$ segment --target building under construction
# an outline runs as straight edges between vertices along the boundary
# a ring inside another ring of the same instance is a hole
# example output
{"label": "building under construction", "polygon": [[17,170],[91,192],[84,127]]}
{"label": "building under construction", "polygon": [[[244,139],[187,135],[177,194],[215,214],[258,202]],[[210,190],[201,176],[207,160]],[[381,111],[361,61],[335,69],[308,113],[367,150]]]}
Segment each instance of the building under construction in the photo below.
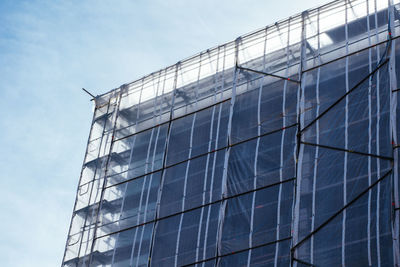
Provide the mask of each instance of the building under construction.
{"label": "building under construction", "polygon": [[340,0],[304,12],[201,53],[96,97],[94,115],[79,184],[62,266],[67,267],[90,266],[345,266],[399,266],[399,178],[400,102],[400,38],[400,0]]}

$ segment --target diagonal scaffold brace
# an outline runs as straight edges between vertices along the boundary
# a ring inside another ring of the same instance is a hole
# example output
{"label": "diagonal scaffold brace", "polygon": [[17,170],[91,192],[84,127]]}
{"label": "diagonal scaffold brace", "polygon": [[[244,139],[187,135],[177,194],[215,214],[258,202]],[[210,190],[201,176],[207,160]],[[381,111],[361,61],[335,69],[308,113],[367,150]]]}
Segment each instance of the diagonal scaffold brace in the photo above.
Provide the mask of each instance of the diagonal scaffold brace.
{"label": "diagonal scaffold brace", "polygon": [[299,84],[300,84],[300,81],[291,79],[287,77],[285,77],[278,75],[261,71],[256,70],[248,68],[242,67],[238,65],[239,66],[236,66],[239,70],[251,72],[259,74],[266,76],[269,76],[285,80]]}
{"label": "diagonal scaffold brace", "polygon": [[382,67],[389,61],[389,58],[387,58],[387,59],[380,63],[374,70],[361,80],[347,92],[343,95],[331,105],[324,111],[314,119],[307,125],[302,129],[300,130],[301,134],[303,132],[315,123],[322,117],[349,95],[351,93],[356,90],[359,86],[371,77]]}

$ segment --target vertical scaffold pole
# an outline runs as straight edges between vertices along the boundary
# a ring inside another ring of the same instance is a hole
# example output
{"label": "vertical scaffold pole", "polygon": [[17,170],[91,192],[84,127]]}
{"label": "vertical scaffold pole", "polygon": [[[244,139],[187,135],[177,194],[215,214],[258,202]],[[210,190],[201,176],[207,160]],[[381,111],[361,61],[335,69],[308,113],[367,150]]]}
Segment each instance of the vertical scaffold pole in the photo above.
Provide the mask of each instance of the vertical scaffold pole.
{"label": "vertical scaffold pole", "polygon": [[399,157],[399,150],[397,136],[397,93],[398,95],[397,85],[396,68],[395,63],[396,59],[395,55],[396,50],[395,41],[392,36],[394,32],[394,9],[393,0],[388,0],[388,17],[389,19],[388,36],[390,44],[389,51],[389,70],[390,92],[390,123],[391,129],[390,134],[393,147],[393,157],[394,161],[393,166],[392,183],[393,197],[392,201],[393,215],[394,213],[392,224],[393,252],[393,256],[394,266],[400,266],[400,251],[399,240],[400,236],[399,229],[400,220],[399,209],[400,205],[399,198],[399,183],[398,179]]}
{"label": "vertical scaffold pole", "polygon": [[[239,45],[241,41],[241,36],[235,40],[235,48],[234,71],[234,75],[232,89],[229,115],[227,131],[227,143],[228,147],[226,148],[225,155],[223,172],[221,192],[221,198],[226,198],[228,194],[227,189],[227,179],[228,161],[232,143],[231,136],[232,119],[233,115],[234,106],[236,98],[236,89],[239,72],[238,66],[239,62],[238,61]],[[221,204],[218,221],[217,236],[217,243],[216,245],[217,249],[216,262],[216,266],[218,266],[219,256],[223,253],[221,252],[222,234],[223,226],[225,215],[227,200],[222,200]]]}
{"label": "vertical scaffold pole", "polygon": [[[304,144],[301,144],[302,138],[301,134],[302,126],[304,126],[304,115],[302,111],[304,111],[304,91],[306,75],[307,73],[303,71],[306,69],[306,19],[308,15],[308,11],[304,11],[302,14],[301,43],[299,74],[300,79],[300,83],[298,87],[297,102],[297,133],[295,163],[296,161],[296,181],[294,191],[294,206],[293,210],[292,239],[292,248],[298,243],[299,239],[300,205],[300,197],[302,169],[301,169],[303,157],[304,149]],[[296,250],[291,250],[291,266],[297,267],[297,262],[293,261],[297,256]]]}

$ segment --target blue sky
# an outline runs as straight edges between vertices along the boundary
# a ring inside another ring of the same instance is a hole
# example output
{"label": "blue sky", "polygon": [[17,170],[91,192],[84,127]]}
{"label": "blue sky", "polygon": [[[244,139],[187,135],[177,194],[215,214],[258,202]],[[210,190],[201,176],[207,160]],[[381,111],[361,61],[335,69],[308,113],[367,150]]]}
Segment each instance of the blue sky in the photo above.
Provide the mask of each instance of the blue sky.
{"label": "blue sky", "polygon": [[16,1],[0,0],[0,188],[1,192],[0,205],[2,212],[0,223],[0,250],[1,266],[12,266],[49,267],[60,266],[62,258],[93,109],[91,99],[79,89],[85,87],[94,94],[100,94],[208,48],[234,39],[238,36],[270,24],[306,9],[323,4],[328,1],[313,0],[291,1],[252,0],[244,1],[235,0],[201,1],[178,0],[164,1],[115,1]]}

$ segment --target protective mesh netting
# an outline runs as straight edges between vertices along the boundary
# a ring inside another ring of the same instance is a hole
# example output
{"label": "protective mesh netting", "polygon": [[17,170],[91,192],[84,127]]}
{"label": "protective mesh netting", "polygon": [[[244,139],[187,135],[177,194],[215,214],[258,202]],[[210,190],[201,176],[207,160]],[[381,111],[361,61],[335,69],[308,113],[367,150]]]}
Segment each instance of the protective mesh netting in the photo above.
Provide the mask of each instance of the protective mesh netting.
{"label": "protective mesh netting", "polygon": [[96,105],[62,266],[361,266],[399,266],[399,237],[398,128],[400,124],[398,110],[400,55],[399,1],[357,0],[335,2],[305,12],[202,53],[95,98]]}

